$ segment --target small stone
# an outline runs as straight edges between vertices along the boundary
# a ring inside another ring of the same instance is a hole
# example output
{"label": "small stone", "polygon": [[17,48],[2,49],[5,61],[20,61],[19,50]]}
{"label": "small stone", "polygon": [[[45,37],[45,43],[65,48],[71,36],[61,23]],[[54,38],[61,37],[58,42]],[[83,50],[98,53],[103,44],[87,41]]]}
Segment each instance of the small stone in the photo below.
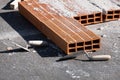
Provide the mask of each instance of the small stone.
{"label": "small stone", "polygon": [[34,50],[31,52],[36,53],[36,51]]}
{"label": "small stone", "polygon": [[7,54],[10,56],[13,54],[11,53]]}
{"label": "small stone", "polygon": [[16,68],[14,65],[13,68]]}
{"label": "small stone", "polygon": [[16,53],[10,53],[7,55],[11,56],[15,54]]}
{"label": "small stone", "polygon": [[70,74],[73,76],[74,76],[74,74]]}
{"label": "small stone", "polygon": [[6,40],[11,40],[9,38]]}
{"label": "small stone", "polygon": [[76,76],[72,76],[72,78],[76,78]]}
{"label": "small stone", "polygon": [[101,27],[96,30],[103,30],[104,28],[105,27]]}
{"label": "small stone", "polygon": [[80,76],[76,76],[76,78],[80,78]]}
{"label": "small stone", "polygon": [[70,71],[68,70],[66,70],[66,73],[70,73]]}
{"label": "small stone", "polygon": [[107,37],[107,35],[101,35],[101,37]]}
{"label": "small stone", "polygon": [[117,43],[115,43],[114,42],[113,47],[116,47],[117,45]]}
{"label": "small stone", "polygon": [[13,48],[11,47],[7,47],[7,50],[13,50]]}

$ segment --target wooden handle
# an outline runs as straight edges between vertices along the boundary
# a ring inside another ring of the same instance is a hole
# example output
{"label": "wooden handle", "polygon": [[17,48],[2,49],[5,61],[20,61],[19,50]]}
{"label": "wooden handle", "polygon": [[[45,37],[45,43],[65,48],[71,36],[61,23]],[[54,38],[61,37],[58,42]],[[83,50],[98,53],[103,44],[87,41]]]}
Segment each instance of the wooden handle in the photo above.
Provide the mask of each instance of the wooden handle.
{"label": "wooden handle", "polygon": [[107,60],[111,59],[111,56],[109,55],[96,55],[94,56],[93,57],[92,55],[91,60],[104,60],[102,61]]}
{"label": "wooden handle", "polygon": [[37,46],[42,46],[47,45],[47,42],[46,41],[38,40],[32,40],[28,42],[30,45]]}

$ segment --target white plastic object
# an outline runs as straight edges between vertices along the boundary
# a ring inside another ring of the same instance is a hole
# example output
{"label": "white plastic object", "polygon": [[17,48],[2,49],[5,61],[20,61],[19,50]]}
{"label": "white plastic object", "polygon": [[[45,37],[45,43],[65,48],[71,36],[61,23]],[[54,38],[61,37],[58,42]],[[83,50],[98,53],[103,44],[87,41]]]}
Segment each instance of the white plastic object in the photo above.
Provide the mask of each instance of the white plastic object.
{"label": "white plastic object", "polygon": [[104,60],[102,61],[107,60],[111,59],[111,56],[110,55],[95,55],[91,57],[90,56],[90,60]]}
{"label": "white plastic object", "polygon": [[32,40],[28,42],[30,45],[37,46],[43,46],[47,45],[47,42],[46,41],[38,40]]}

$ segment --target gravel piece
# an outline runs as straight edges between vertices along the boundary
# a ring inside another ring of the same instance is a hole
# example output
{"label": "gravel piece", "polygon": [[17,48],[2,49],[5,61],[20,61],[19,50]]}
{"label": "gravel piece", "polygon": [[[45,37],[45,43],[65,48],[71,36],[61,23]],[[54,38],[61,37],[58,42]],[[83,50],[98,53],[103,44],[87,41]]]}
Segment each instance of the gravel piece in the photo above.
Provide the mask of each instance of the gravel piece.
{"label": "gravel piece", "polygon": [[11,47],[7,47],[7,50],[13,50],[13,48]]}
{"label": "gravel piece", "polygon": [[104,28],[105,27],[101,27],[96,30],[103,30]]}
{"label": "gravel piece", "polygon": [[34,50],[31,52],[35,53],[38,52]]}
{"label": "gravel piece", "polygon": [[10,53],[7,55],[11,56],[15,54],[14,51],[13,53]]}
{"label": "gravel piece", "polygon": [[101,37],[107,37],[107,35],[103,34],[105,35],[101,35]]}

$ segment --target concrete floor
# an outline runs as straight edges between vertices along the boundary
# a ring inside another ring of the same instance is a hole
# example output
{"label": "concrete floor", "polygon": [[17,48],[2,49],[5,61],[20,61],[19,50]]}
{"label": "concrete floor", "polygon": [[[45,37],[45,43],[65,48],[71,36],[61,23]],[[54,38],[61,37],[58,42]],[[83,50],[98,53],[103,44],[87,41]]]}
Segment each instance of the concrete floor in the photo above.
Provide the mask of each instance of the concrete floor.
{"label": "concrete floor", "polygon": [[[94,25],[91,25],[87,26],[90,30],[94,31],[96,34],[101,35],[99,36],[104,35],[104,37],[102,37],[101,45],[101,49],[93,54],[91,55],[98,54],[108,54],[112,56],[112,59],[108,61],[83,61],[81,60],[86,58],[86,57],[82,55],[77,59],[58,62],[56,62],[63,54],[60,49],[56,46],[49,40],[30,23],[23,17],[17,12],[19,11],[10,10],[7,4],[11,1],[9,0],[0,0],[0,50],[0,80],[119,80],[120,76],[120,26],[120,21],[114,21],[102,23]],[[10,52],[6,51],[8,47],[12,47],[14,49],[19,48],[9,42],[8,38],[23,46],[27,46],[27,41],[36,39],[39,40],[44,40],[46,41],[51,45],[46,47],[32,48],[29,50],[32,52],[26,52],[22,50],[18,50],[12,51]],[[100,28],[101,30],[98,29]]]}

